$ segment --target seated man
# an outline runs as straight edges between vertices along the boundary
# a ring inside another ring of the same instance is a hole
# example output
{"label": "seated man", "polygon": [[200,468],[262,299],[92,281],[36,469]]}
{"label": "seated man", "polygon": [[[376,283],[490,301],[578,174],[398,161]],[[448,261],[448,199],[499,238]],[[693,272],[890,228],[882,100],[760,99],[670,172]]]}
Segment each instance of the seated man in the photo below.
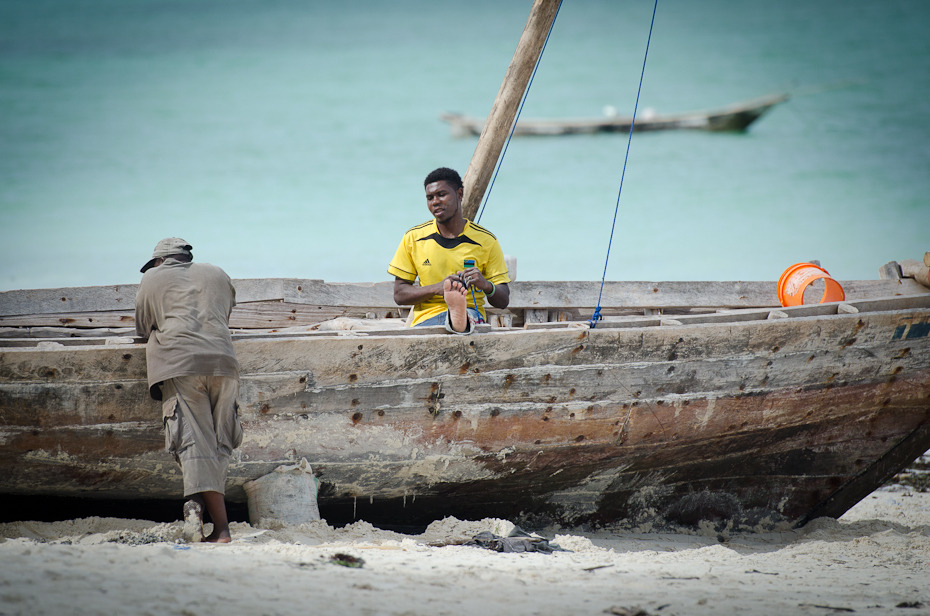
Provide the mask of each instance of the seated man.
{"label": "seated man", "polygon": [[[493,307],[506,308],[509,303],[509,276],[501,248],[494,235],[487,230],[464,218],[462,211],[463,183],[457,171],[443,167],[432,171],[424,181],[427,205],[434,218],[405,232],[387,272],[395,276],[394,299],[398,305],[413,305],[413,326],[444,324],[449,332],[466,334],[473,332],[473,323],[487,321],[484,306],[485,298]],[[419,278],[419,287],[413,284]]]}

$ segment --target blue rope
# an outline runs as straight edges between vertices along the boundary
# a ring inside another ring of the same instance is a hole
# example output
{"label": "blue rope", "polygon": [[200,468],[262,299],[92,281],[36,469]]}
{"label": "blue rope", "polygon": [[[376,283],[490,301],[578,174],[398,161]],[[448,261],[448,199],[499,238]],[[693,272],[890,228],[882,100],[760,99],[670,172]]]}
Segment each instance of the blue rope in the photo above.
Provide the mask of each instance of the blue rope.
{"label": "blue rope", "polygon": [[620,199],[622,192],[622,188],[626,170],[635,122],[645,70],[646,62],[654,24],[658,0],[655,0],[654,8],[647,42],[641,74],[634,107],[633,117],[631,124],[618,193],[608,245],[596,309],[588,322],[591,328],[595,328],[598,321],[604,319],[600,313],[602,296],[605,283],[608,264],[610,255],[610,251],[619,209]]}
{"label": "blue rope", "polygon": [[534,79],[547,45],[559,13],[561,6],[560,2],[541,51],[522,99],[503,150],[499,159],[498,159],[492,179],[484,198],[481,208],[475,221],[476,224],[480,223],[480,220],[487,203],[508,148],[516,126]]}

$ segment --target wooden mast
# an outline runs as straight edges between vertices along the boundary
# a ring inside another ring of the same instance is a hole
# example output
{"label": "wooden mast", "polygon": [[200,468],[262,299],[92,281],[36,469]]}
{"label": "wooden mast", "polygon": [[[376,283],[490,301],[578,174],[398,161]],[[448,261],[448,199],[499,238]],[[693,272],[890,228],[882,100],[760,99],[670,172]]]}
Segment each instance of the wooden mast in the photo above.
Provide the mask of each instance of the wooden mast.
{"label": "wooden mast", "polygon": [[463,180],[465,186],[463,208],[464,217],[473,221],[477,212],[516,116],[518,109],[562,0],[534,0],[530,15],[513,57],[478,141],[476,148]]}

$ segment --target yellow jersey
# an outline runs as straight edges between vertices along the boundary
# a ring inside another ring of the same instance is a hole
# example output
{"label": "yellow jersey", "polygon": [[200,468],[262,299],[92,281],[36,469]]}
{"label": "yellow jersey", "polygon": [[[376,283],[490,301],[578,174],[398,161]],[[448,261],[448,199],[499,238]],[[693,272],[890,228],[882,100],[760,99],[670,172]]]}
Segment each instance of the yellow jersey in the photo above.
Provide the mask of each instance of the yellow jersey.
{"label": "yellow jersey", "polygon": [[[485,278],[496,285],[511,282],[501,248],[495,236],[488,230],[468,220],[462,233],[454,238],[445,238],[439,233],[437,222],[433,219],[410,229],[405,233],[387,270],[389,274],[410,282],[419,281],[420,286],[427,286],[440,282],[449,275],[464,270],[466,260],[473,260]],[[435,295],[414,306],[413,325],[444,312],[447,308],[442,295]],[[484,308],[485,294],[477,289],[468,292],[468,306],[477,309],[486,321],[486,314]]]}

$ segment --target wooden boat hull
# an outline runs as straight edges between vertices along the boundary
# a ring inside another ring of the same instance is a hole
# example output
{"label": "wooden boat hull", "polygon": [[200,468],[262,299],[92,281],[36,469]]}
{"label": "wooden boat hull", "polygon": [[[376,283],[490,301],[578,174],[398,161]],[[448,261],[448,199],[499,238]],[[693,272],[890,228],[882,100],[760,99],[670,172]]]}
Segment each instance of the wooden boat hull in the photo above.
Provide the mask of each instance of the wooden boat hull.
{"label": "wooden boat hull", "polygon": [[[669,130],[699,130],[715,132],[744,132],[753,123],[775,106],[790,99],[788,95],[776,95],[752,100],[711,111],[699,111],[670,115],[638,116],[634,124],[633,117],[616,117],[565,119],[519,119],[513,131],[513,136],[545,136],[623,132],[628,133],[632,128],[634,132]],[[442,114],[441,119],[449,124],[453,135],[458,137],[479,136],[484,128],[484,120],[455,113]]]}
{"label": "wooden boat hull", "polygon": [[[930,295],[777,309],[606,322],[595,329],[556,323],[536,329],[497,328],[469,337],[450,336],[438,330],[241,335],[234,342],[242,366],[241,413],[246,435],[231,464],[228,500],[245,501],[242,483],[305,457],[321,480],[320,511],[351,511],[360,518],[417,524],[447,515],[517,517],[580,524],[699,524],[702,520],[748,526],[804,522],[819,515],[838,516],[930,447]],[[180,470],[163,449],[159,404],[146,398],[144,346],[122,338],[103,344],[60,340],[0,347],[0,493],[136,499],[180,498]]]}

